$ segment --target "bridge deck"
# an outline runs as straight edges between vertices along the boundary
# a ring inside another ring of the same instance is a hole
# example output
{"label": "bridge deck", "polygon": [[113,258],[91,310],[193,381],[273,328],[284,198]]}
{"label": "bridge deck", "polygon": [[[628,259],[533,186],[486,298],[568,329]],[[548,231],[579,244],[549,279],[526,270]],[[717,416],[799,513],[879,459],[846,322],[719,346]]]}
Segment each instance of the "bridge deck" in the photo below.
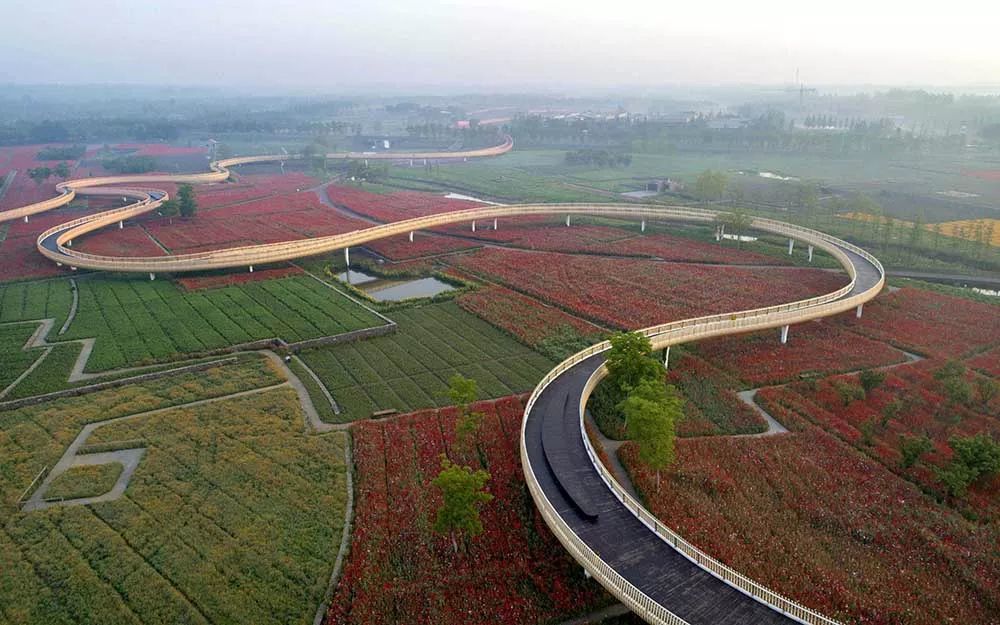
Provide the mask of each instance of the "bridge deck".
{"label": "bridge deck", "polygon": [[[692,625],[762,625],[797,622],[723,582],[676,551],[637,519],[614,495],[601,479],[586,453],[580,429],[579,401],[588,378],[604,361],[604,354],[598,354],[570,368],[545,388],[525,421],[525,441],[532,470],[538,483],[557,513],[588,546],[621,575],[662,606]],[[849,296],[872,288],[879,280],[879,271],[860,255],[845,250],[857,272],[856,286]],[[543,449],[543,432],[546,428],[563,430],[565,437],[544,437],[549,449]],[[572,500],[578,496],[585,500],[585,508],[597,512],[596,520]],[[569,490],[561,486],[560,481],[574,480]],[[550,449],[556,439],[562,443],[561,450]],[[545,460],[561,463],[555,470]]]}

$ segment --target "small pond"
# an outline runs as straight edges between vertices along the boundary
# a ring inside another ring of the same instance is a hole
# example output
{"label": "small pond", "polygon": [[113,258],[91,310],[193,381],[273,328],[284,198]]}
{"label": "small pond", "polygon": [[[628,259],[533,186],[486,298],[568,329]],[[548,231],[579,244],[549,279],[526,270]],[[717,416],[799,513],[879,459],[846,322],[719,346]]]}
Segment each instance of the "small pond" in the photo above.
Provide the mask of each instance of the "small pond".
{"label": "small pond", "polygon": [[440,293],[456,289],[452,285],[433,277],[410,279],[386,279],[352,269],[337,275],[338,279],[360,289],[377,301],[399,301],[412,298],[431,297]]}

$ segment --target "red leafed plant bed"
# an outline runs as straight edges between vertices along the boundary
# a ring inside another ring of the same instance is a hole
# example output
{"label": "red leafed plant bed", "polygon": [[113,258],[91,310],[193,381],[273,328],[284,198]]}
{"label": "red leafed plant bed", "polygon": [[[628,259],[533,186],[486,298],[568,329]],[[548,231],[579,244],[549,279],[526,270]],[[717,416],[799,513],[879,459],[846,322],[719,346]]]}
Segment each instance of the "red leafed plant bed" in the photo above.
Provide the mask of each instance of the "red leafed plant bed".
{"label": "red leafed plant bed", "polygon": [[541,342],[561,327],[568,327],[580,335],[597,341],[604,332],[598,326],[568,314],[560,309],[544,305],[533,299],[501,287],[487,287],[460,296],[457,301],[460,306],[513,335],[532,347],[538,346]]}
{"label": "red leafed plant bed", "polygon": [[240,175],[238,182],[200,186],[196,187],[197,200],[200,209],[209,209],[231,205],[258,199],[296,192],[316,185],[316,179],[304,174],[292,172],[287,174],[279,175]]}
{"label": "red leafed plant bed", "polygon": [[[1000,441],[1000,395],[985,406],[974,393],[968,404],[950,403],[942,383],[933,375],[944,363],[939,360],[927,360],[888,369],[885,381],[862,398],[851,399],[842,393],[845,386],[858,387],[858,375],[835,376],[812,382],[798,382],[786,387],[763,389],[758,393],[758,400],[768,409],[778,407],[819,426],[876,459],[906,478],[943,497],[945,491],[934,470],[946,466],[953,456],[947,440],[954,436],[965,437],[985,433]],[[991,515],[1000,511],[1000,476],[994,479],[974,483],[964,501],[954,502]],[[902,467],[900,445],[904,437],[927,435],[935,446],[910,468]],[[974,388],[975,374],[968,372],[967,379]]]}
{"label": "red leafed plant bed", "polygon": [[80,251],[93,254],[112,256],[143,257],[164,256],[165,252],[153,241],[142,227],[137,225],[128,225],[123,229],[109,227],[91,236],[86,236],[79,240],[74,242],[74,246]]}
{"label": "red leafed plant bed", "polygon": [[[454,433],[455,411],[451,409],[422,411],[379,422],[368,421],[354,426],[357,501],[350,552],[326,619],[331,625],[393,623],[440,625],[543,623],[578,614],[608,603],[610,599],[596,583],[587,579],[543,523],[523,482],[517,445],[524,398],[510,397],[473,406],[485,414],[475,438],[475,449],[456,449]],[[482,507],[483,534],[469,541],[466,550],[454,554],[449,538],[431,530],[441,497],[430,482],[439,473],[441,453],[448,453],[454,462],[485,468],[492,476],[486,487],[495,499]]]}
{"label": "red leafed plant bed", "polygon": [[664,475],[658,491],[654,475],[640,466],[634,444],[625,444],[619,454],[653,513],[695,545],[753,580],[843,623],[874,625],[909,625],[939,623],[995,623],[1000,607],[1000,557],[995,546],[1000,543],[997,525],[975,525],[953,511],[934,502],[914,486],[820,429],[806,425],[804,431],[764,438],[706,438],[678,440],[675,472]]}
{"label": "red leafed plant bed", "polygon": [[697,352],[712,363],[752,386],[758,386],[781,383],[796,379],[805,374],[834,373],[905,362],[906,358],[904,354],[885,343],[873,340],[849,331],[854,313],[847,313],[851,316],[844,325],[816,322],[797,325],[791,328],[787,345],[780,344],[778,330],[709,340],[697,343]]}
{"label": "red leafed plant bed", "polygon": [[930,356],[957,357],[1000,342],[1000,307],[916,288],[903,288],[895,292],[882,295],[866,305],[860,321],[846,316],[838,320],[851,328],[873,338],[889,342],[902,348]]}
{"label": "red leafed plant bed", "polygon": [[365,246],[380,255],[391,260],[404,260],[427,257],[480,247],[477,243],[448,237],[429,235],[421,233],[415,233],[414,240],[410,242],[408,235],[395,236],[366,243]]}
{"label": "red leafed plant bed", "polygon": [[605,325],[632,329],[685,318],[784,303],[833,291],[848,281],[844,275],[819,270],[787,268],[751,268],[716,266],[679,265],[646,260],[618,259],[490,248],[456,258],[451,262],[458,268],[499,281],[513,288]]}
{"label": "red leafed plant bed", "polygon": [[188,291],[216,288],[252,282],[281,278],[301,274],[302,270],[295,266],[291,266],[257,270],[252,273],[248,271],[234,272],[217,275],[187,276],[175,279],[175,282]]}
{"label": "red leafed plant bed", "polygon": [[480,202],[447,198],[436,194],[411,191],[402,191],[384,194],[377,194],[353,187],[330,185],[325,188],[331,202],[363,215],[382,222],[391,222],[445,212],[483,207]]}

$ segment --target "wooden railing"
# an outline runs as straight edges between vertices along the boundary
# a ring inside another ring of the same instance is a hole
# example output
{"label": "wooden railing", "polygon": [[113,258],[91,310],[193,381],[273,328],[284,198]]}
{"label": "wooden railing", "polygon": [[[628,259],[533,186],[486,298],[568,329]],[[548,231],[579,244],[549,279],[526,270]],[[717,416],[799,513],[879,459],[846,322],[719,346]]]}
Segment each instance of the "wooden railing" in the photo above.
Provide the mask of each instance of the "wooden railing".
{"label": "wooden railing", "polygon": [[[753,226],[773,232],[792,234],[833,254],[844,266],[851,278],[848,285],[831,293],[788,304],[684,320],[654,326],[639,331],[650,338],[654,349],[711,337],[760,330],[819,318],[850,310],[874,297],[884,286],[884,268],[875,257],[858,247],[817,231],[772,220],[755,220]],[[568,551],[615,596],[648,622],[666,625],[678,625],[684,622],[611,568],[584,543],[558,514],[537,482],[527,450],[526,431],[528,418],[539,396],[559,376],[580,363],[609,349],[611,344],[606,341],[589,347],[561,362],[539,382],[526,404],[521,440],[522,464],[529,489],[547,524]],[[608,374],[602,363],[587,381],[579,402],[580,434],[591,463],[609,489],[635,517],[665,542],[698,566],[749,596],[797,621],[811,625],[840,625],[833,620],[757,583],[700,550],[668,527],[625,491],[599,459],[586,434],[583,422],[587,400],[599,381]],[[857,286],[857,270],[843,249],[857,254],[874,267],[878,275],[877,281],[862,292],[847,297]]]}

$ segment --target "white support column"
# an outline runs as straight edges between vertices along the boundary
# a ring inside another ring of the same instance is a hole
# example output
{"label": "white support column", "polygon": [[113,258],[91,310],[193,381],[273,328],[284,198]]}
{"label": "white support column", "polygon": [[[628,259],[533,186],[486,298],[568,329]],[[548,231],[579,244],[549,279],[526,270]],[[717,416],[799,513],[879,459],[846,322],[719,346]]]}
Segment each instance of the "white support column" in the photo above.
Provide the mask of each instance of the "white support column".
{"label": "white support column", "polygon": [[794,247],[794,239],[790,238],[789,237],[788,248],[788,255],[792,255]]}
{"label": "white support column", "polygon": [[155,280],[155,273],[150,272],[149,275],[150,282]]}
{"label": "white support column", "polygon": [[368,159],[365,159],[364,164],[365,162],[365,167],[367,167],[369,166],[369,162]]}
{"label": "white support column", "polygon": [[670,346],[667,346],[664,350],[664,354],[663,365],[665,370],[668,369],[669,364]]}
{"label": "white support column", "polygon": [[787,342],[789,330],[789,325],[785,325],[781,327],[780,334],[780,341],[782,345],[786,344]]}
{"label": "white support column", "polygon": [[29,223],[29,217],[30,216],[26,215],[24,217],[24,223]]}
{"label": "white support column", "polygon": [[253,265],[249,265],[249,273],[253,273],[254,269]]}
{"label": "white support column", "polygon": [[123,220],[120,220],[119,223],[119,229],[123,229]]}
{"label": "white support column", "polygon": [[63,265],[62,263],[57,261],[57,263],[56,263],[58,267],[62,267]]}
{"label": "white support column", "polygon": [[641,224],[640,231],[644,233],[646,229],[646,222],[644,218],[641,222]]}
{"label": "white support column", "polygon": [[498,218],[494,218],[493,223],[493,229],[494,231],[498,230]]}
{"label": "white support column", "polygon": [[471,230],[472,232],[476,232],[476,222],[477,221],[473,220],[471,226]]}
{"label": "white support column", "polygon": [[413,159],[409,159],[409,167],[413,167],[414,164]]}
{"label": "white support column", "polygon": [[78,267],[72,266],[70,267],[72,271],[76,271]]}
{"label": "white support column", "polygon": [[856,307],[856,318],[861,318],[862,316],[863,308],[863,304],[864,303],[860,304]]}
{"label": "white support column", "polygon": [[812,262],[813,261],[813,257],[814,247],[810,244],[808,247],[808,262]]}
{"label": "white support column", "polygon": [[411,244],[414,240],[414,231],[410,231],[409,234],[409,242],[411,242]]}
{"label": "white support column", "polygon": [[68,247],[72,247],[72,240],[68,240],[66,243],[67,248]]}
{"label": "white support column", "polygon": [[423,165],[426,166],[427,164],[427,160],[425,157],[423,160]]}
{"label": "white support column", "polygon": [[717,242],[721,242],[723,237],[725,233],[725,228],[723,223],[716,231],[716,238]]}
{"label": "white support column", "polygon": [[567,214],[566,217],[566,222],[565,222],[567,227],[571,226],[571,215]]}
{"label": "white support column", "polygon": [[349,270],[350,261],[349,248],[350,247],[345,247],[344,249],[345,261],[346,268]]}

